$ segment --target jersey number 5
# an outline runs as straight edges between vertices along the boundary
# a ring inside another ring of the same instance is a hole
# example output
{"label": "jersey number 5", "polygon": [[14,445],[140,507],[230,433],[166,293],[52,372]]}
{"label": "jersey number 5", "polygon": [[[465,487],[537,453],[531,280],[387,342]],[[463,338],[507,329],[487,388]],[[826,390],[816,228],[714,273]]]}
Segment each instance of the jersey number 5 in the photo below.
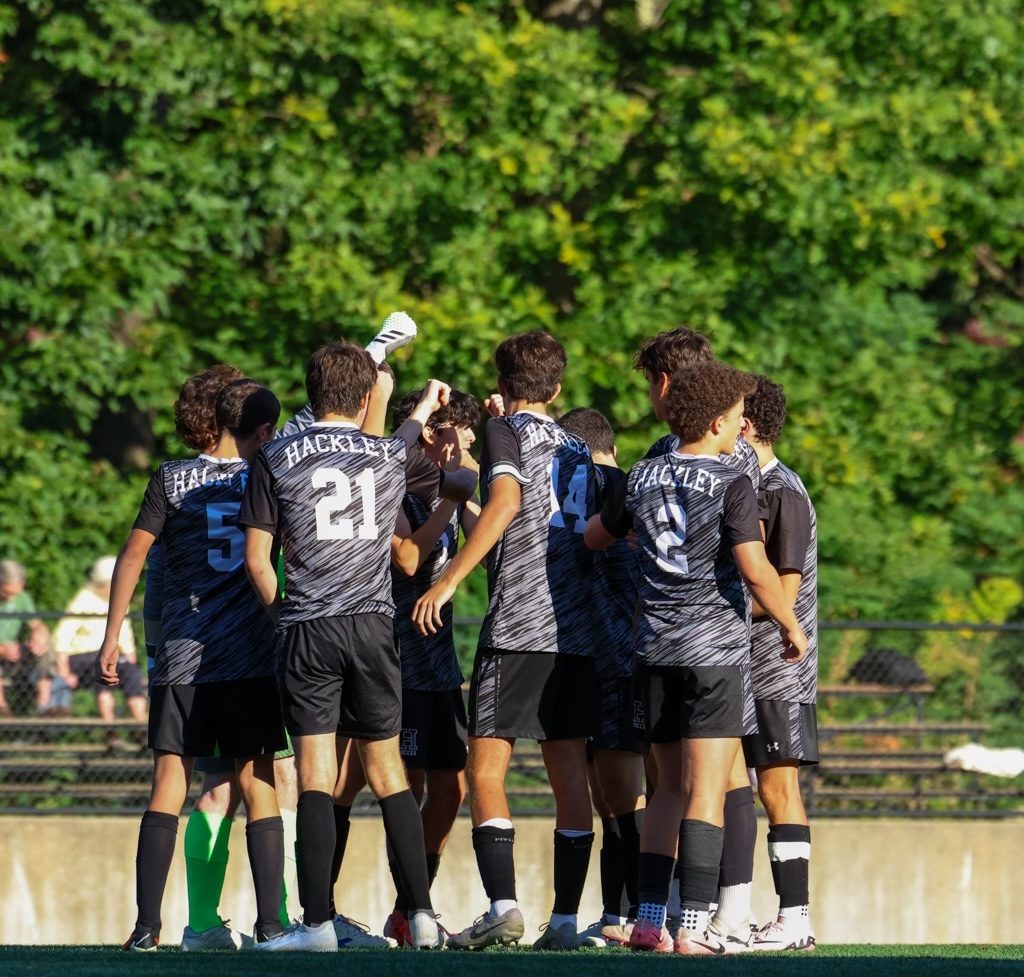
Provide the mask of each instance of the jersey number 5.
{"label": "jersey number 5", "polygon": [[569,481],[565,495],[559,499],[559,483],[560,463],[557,456],[551,460],[551,489],[550,496],[551,512],[549,526],[566,529],[565,516],[570,515],[575,517],[573,528],[576,533],[584,533],[587,516],[587,469],[585,465],[577,465]]}
{"label": "jersey number 5", "polygon": [[687,513],[679,503],[666,503],[660,507],[656,519],[660,531],[656,539],[657,563],[659,567],[669,573],[688,574],[688,560],[685,554]]}
{"label": "jersey number 5", "polygon": [[[217,548],[209,548],[207,552],[208,563],[216,572],[232,572],[242,564],[244,558],[245,540],[244,534],[237,524],[237,519],[240,509],[240,502],[220,502],[206,504],[208,536],[209,541],[219,541],[223,544]],[[227,544],[226,551],[223,543]]]}
{"label": "jersey number 5", "polygon": [[[357,537],[363,540],[374,540],[378,538],[378,527],[376,521],[376,502],[374,473],[371,468],[364,469],[353,479],[338,469],[326,467],[316,469],[312,474],[312,486],[318,489],[333,485],[336,492],[320,499],[315,508],[317,540],[350,540]],[[344,517],[335,520],[334,516],[350,507],[353,501],[353,484],[360,492],[362,520],[357,530],[352,518]]]}

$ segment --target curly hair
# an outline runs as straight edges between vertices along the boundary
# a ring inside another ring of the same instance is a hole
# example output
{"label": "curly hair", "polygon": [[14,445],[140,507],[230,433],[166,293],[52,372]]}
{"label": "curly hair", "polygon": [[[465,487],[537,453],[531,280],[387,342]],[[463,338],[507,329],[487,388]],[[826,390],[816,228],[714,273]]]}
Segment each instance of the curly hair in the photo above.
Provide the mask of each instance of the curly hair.
{"label": "curly hair", "polygon": [[716,361],[711,361],[696,367],[685,368],[673,376],[667,404],[667,417],[671,430],[679,437],[682,444],[692,444],[701,440],[707,433],[713,421],[757,389],[753,375]]}
{"label": "curly hair", "polygon": [[[448,405],[441,408],[432,415],[427,426],[434,429],[446,426],[475,429],[480,425],[482,410],[478,399],[472,395],[453,388],[450,394]],[[393,407],[393,429],[397,429],[411,414],[422,396],[422,389],[407,392]]]}
{"label": "curly hair", "polygon": [[637,370],[655,376],[664,373],[671,377],[679,370],[712,360],[714,355],[708,336],[686,327],[680,327],[659,334],[644,341],[634,358],[634,365]]}
{"label": "curly hair", "polygon": [[559,419],[558,423],[564,430],[582,439],[593,453],[613,454],[615,449],[615,435],[607,418],[599,410],[583,407],[570,410]]}
{"label": "curly hair", "polygon": [[190,449],[200,452],[211,449],[216,443],[219,435],[216,418],[216,404],[221,391],[230,383],[244,377],[242,371],[228,364],[218,364],[188,379],[182,386],[174,405],[175,424],[178,435]]}
{"label": "curly hair", "polygon": [[781,435],[787,416],[786,400],[783,386],[762,375],[755,375],[756,390],[745,398],[744,414],[753,424],[756,430],[755,440],[762,444],[773,445]]}

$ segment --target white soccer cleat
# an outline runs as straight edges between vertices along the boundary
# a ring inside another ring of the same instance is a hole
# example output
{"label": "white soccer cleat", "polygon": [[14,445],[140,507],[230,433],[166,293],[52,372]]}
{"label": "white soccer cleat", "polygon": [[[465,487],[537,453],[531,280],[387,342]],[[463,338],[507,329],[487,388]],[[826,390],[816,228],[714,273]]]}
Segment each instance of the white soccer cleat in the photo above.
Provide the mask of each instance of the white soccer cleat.
{"label": "white soccer cleat", "polygon": [[340,914],[335,914],[333,924],[339,949],[359,948],[388,949],[396,948],[398,944],[396,940],[370,933],[368,926],[348,918]]}
{"label": "white soccer cleat", "polygon": [[325,952],[338,952],[338,942],[332,919],[315,926],[298,925],[265,942],[253,944],[253,950],[272,952],[302,951]]}
{"label": "white soccer cleat", "polygon": [[590,947],[603,948],[607,946],[607,941],[603,934],[604,923],[599,920],[578,933],[579,946]]}
{"label": "white soccer cleat", "polygon": [[754,931],[751,927],[749,918],[740,925],[734,928],[727,926],[720,917],[713,916],[709,926],[709,931],[717,935],[724,944],[726,954],[733,954],[747,952],[753,939]]}
{"label": "white soccer cleat", "polygon": [[445,938],[435,915],[425,911],[417,911],[410,916],[408,921],[411,938],[411,946],[415,949],[443,949],[445,944]]}
{"label": "white soccer cleat", "polygon": [[186,925],[183,932],[180,948],[183,952],[221,951],[232,951],[239,950],[252,942],[250,938],[230,928],[225,920],[218,925],[199,932]]}
{"label": "white soccer cleat", "polygon": [[396,350],[411,343],[416,337],[418,332],[416,324],[410,316],[402,310],[390,314],[386,317],[377,335],[366,348],[378,366],[385,360],[387,356]]}
{"label": "white soccer cleat", "polygon": [[791,923],[787,924],[780,920],[774,920],[764,925],[752,938],[749,949],[754,952],[777,951],[815,951],[816,941],[812,930],[805,920],[795,924]]}

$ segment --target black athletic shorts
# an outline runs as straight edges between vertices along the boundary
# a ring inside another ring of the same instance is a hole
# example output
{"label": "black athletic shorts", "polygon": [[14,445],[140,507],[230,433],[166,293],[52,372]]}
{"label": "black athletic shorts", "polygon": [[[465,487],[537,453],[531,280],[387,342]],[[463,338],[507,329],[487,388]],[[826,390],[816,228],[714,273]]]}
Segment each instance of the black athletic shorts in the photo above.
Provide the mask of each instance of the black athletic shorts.
{"label": "black athletic shorts", "polygon": [[590,745],[593,750],[611,750],[632,752],[642,754],[646,752],[645,711],[636,690],[632,676],[599,680],[599,725]]}
{"label": "black athletic shorts", "polygon": [[470,736],[494,738],[528,738],[540,741],[589,738],[597,728],[597,682],[593,659],[586,656],[479,649],[475,660],[470,689]]}
{"label": "black athletic shorts", "polygon": [[635,678],[645,714],[647,735],[651,743],[670,743],[681,739],[741,737],[753,724],[745,715],[745,701],[753,710],[749,693],[749,671],[740,666],[651,666],[640,663]]}
{"label": "black athletic shorts", "polygon": [[286,726],[292,736],[330,733],[362,740],[384,740],[398,735],[401,729],[401,669],[394,620],[388,615],[368,613],[315,619],[296,623],[285,629],[280,636],[278,674]]}
{"label": "black athletic shorts", "polygon": [[758,733],[743,737],[743,746],[746,763],[750,767],[762,767],[786,761],[798,761],[802,765],[818,764],[819,757],[816,704],[781,700],[755,700],[755,710],[758,726]]}
{"label": "black athletic shorts", "polygon": [[407,767],[411,769],[434,770],[463,770],[466,764],[467,750],[467,715],[461,689],[438,692],[402,689],[402,727],[400,737],[400,752]]}
{"label": "black athletic shorts", "polygon": [[68,669],[78,678],[80,687],[84,688],[87,683],[91,684],[95,691],[121,691],[128,698],[145,696],[146,692],[139,667],[123,658],[118,659],[116,673],[120,684],[115,687],[106,686],[98,680],[96,667],[97,657],[95,653],[82,653],[68,656]]}
{"label": "black athletic shorts", "polygon": [[162,685],[151,688],[148,744],[150,748],[189,757],[206,757],[216,752],[225,759],[247,758],[272,754],[284,747],[286,742],[277,687],[273,677],[266,677],[189,685]]}

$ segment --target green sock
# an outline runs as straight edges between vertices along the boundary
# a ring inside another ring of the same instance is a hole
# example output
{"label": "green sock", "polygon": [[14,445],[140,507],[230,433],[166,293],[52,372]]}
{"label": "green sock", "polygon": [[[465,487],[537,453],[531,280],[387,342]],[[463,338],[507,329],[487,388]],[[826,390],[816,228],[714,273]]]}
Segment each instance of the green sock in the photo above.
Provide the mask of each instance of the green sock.
{"label": "green sock", "polygon": [[189,816],[184,838],[188,897],[189,926],[198,933],[221,924],[219,905],[227,869],[229,840],[232,821],[220,815],[194,811]]}

